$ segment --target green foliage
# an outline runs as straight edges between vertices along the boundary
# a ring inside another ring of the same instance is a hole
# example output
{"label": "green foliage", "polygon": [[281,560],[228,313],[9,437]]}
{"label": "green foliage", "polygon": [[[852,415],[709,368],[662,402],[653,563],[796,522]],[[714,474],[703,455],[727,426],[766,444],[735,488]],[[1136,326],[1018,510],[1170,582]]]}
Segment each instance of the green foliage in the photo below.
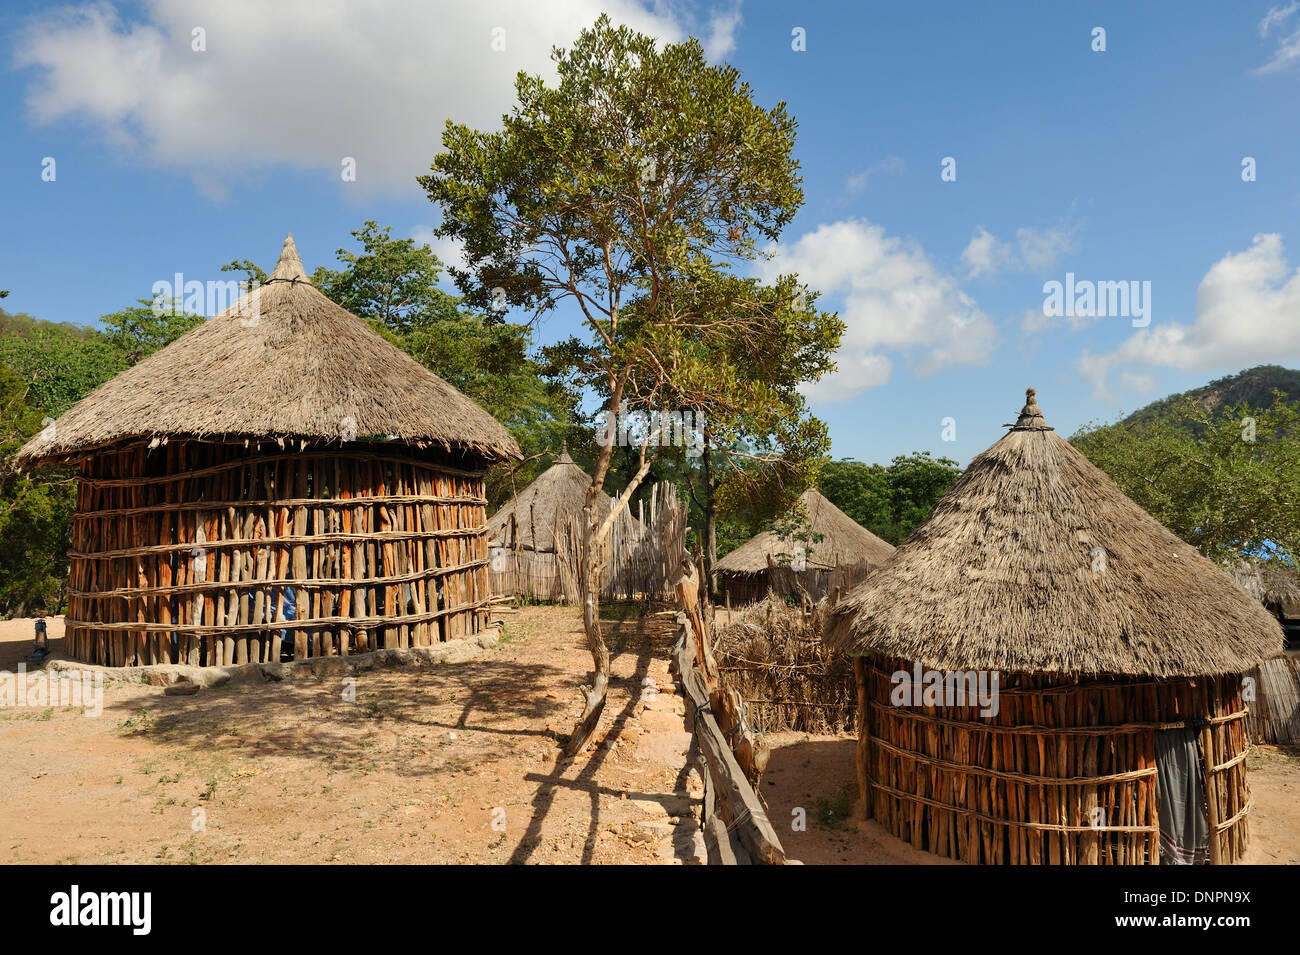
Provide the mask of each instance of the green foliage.
{"label": "green foliage", "polygon": [[1231,562],[1244,553],[1270,552],[1295,564],[1300,551],[1300,406],[1278,390],[1269,406],[1254,408],[1246,402],[1210,409],[1193,396],[1172,401],[1165,416],[1136,422],[1085,426],[1071,440],[1074,445],[1117,483],[1121,490],[1204,555],[1220,562]]}
{"label": "green foliage", "polygon": [[121,353],[128,365],[133,365],[170,343],[186,332],[204,323],[205,319],[203,315],[185,312],[178,301],[169,308],[160,307],[146,299],[138,299],[138,305],[102,316],[104,334],[108,342]]}
{"label": "green foliage", "polygon": [[1272,403],[1275,391],[1280,391],[1289,402],[1300,401],[1300,372],[1275,365],[1260,365],[1214,380],[1206,385],[1153,402],[1124,419],[1124,424],[1136,424],[1168,418],[1195,432],[1197,428],[1196,420],[1186,418],[1181,411],[1188,399],[1194,401],[1209,411],[1244,403],[1254,407],[1262,407]]}
{"label": "green foliage", "polygon": [[888,466],[844,460],[827,463],[822,467],[819,486],[825,496],[854,520],[888,542],[897,545],[928,517],[935,504],[960,476],[960,468],[956,461],[945,457],[934,458],[927,451],[896,456]]}
{"label": "green foliage", "polygon": [[428,246],[416,246],[413,239],[392,239],[390,226],[380,227],[375,220],[367,220],[360,229],[350,233],[362,246],[360,253],[341,248],[336,253],[343,267],[337,271],[320,265],[313,274],[313,283],[327,296],[349,311],[400,335],[410,332],[415,327],[459,316],[458,300],[436,287],[442,265]]}
{"label": "green foliage", "polygon": [[44,411],[28,402],[29,385],[22,375],[0,364],[0,615],[23,615],[61,610],[67,571],[68,529],[75,500],[74,483],[68,471],[46,470],[36,475],[21,475],[14,466],[14,456],[22,444],[41,429]]}
{"label": "green foliage", "polygon": [[0,340],[0,363],[18,374],[27,384],[26,403],[52,417],[57,417],[82,398],[128,366],[127,358],[107,337],[96,332],[87,337],[80,328],[43,323],[24,335],[9,335]]}
{"label": "green foliage", "polygon": [[246,276],[244,284],[245,289],[255,284],[259,285],[265,284],[269,276],[260,266],[248,259],[244,258],[230,261],[219,269],[224,272],[243,272]]}

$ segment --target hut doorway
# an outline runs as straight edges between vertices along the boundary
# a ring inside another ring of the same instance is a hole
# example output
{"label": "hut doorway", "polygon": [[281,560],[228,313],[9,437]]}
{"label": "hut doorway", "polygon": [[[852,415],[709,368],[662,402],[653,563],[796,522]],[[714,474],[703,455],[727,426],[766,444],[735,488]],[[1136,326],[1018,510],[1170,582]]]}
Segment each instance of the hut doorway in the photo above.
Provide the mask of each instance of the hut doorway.
{"label": "hut doorway", "polygon": [[1200,747],[1196,730],[1188,726],[1156,731],[1155,738],[1160,863],[1168,865],[1209,864],[1209,826],[1204,782],[1207,763]]}

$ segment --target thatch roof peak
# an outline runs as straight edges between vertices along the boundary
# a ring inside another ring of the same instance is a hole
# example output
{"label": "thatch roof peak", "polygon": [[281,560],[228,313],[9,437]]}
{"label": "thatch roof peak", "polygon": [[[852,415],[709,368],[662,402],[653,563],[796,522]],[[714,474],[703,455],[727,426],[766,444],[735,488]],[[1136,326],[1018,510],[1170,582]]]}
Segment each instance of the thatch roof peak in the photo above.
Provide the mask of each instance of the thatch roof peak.
{"label": "thatch roof peak", "polygon": [[268,281],[311,281],[306,274],[294,240],[293,234],[289,233],[284,242],[280,256],[274,269],[268,278]]}
{"label": "thatch roof peak", "polygon": [[1189,676],[1245,672],[1282,649],[1282,632],[1276,620],[1217,567],[1148,514],[1067,441],[1035,420],[1036,404],[1031,393],[1023,427],[1015,427],[975,459],[934,508],[929,519],[835,609],[827,639],[853,652],[872,652],[908,659],[939,669],[976,669],[1080,675]]}
{"label": "thatch roof peak", "polygon": [[1014,424],[1004,426],[1021,431],[1051,431],[1055,429],[1046,423],[1036,400],[1036,389],[1031,387],[1026,389],[1026,402]]}
{"label": "thatch roof peak", "polygon": [[367,322],[334,303],[309,281],[290,234],[271,277],[229,307],[101,386],[25,445],[17,455],[20,466],[81,457],[101,448],[136,441],[173,439],[334,443],[353,441],[389,441],[461,451],[497,460],[520,456],[518,445],[508,431],[478,404],[380,336]]}
{"label": "thatch roof peak", "polygon": [[767,570],[769,557],[775,560],[782,554],[789,555],[793,546],[804,546],[807,551],[807,565],[809,569],[832,569],[838,566],[856,566],[865,561],[874,565],[882,564],[895,548],[857,523],[814,488],[808,488],[799,497],[807,513],[807,527],[815,534],[823,538],[799,545],[783,538],[772,530],[763,531],[719,560],[715,570],[726,573],[759,573]]}

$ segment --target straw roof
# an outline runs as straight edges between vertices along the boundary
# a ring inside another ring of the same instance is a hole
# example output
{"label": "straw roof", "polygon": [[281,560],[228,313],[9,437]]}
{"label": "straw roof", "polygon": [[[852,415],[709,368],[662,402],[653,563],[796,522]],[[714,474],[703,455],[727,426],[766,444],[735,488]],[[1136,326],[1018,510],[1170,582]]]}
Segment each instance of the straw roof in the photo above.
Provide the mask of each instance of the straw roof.
{"label": "straw roof", "polygon": [[1236,564],[1230,572],[1233,578],[1254,598],[1271,609],[1275,608],[1289,619],[1300,619],[1300,571],[1277,560],[1264,560],[1253,558],[1245,558]]}
{"label": "straw roof", "polygon": [[[497,511],[488,522],[489,539],[494,542],[544,552],[555,551],[554,533],[557,523],[563,527],[571,515],[581,518],[592,479],[566,452],[562,451],[551,466]],[[600,516],[607,515],[614,502],[610,496],[602,492],[599,499]],[[513,516],[517,523],[517,538],[506,540],[505,533]],[[626,519],[637,525],[635,518],[625,511]]]}
{"label": "straw roof", "polygon": [[1031,388],[1025,406],[1009,433],[976,458],[935,508],[930,518],[835,609],[827,639],[851,652],[875,652],[917,661],[937,669],[978,669],[1094,675],[1187,676],[1244,672],[1282,649],[1282,633],[1276,620],[1217,567],[1155,520],[1044,421]]}
{"label": "straw roof", "polygon": [[[815,489],[810,488],[799,496],[808,514],[806,526],[814,535],[814,539],[802,545],[808,550],[807,565],[808,569],[833,569],[837,566],[854,566],[865,561],[874,565],[883,564],[894,550],[893,546],[858,524]],[[780,555],[789,555],[796,542],[781,537],[771,529],[760,533],[719,560],[716,569],[719,573],[750,574],[767,571],[769,554],[776,561]],[[817,534],[823,535],[821,540],[815,540]]]}
{"label": "straw roof", "polygon": [[227,309],[103,385],[74,406],[19,451],[19,465],[80,456],[97,448],[128,440],[157,438],[338,440],[353,432],[362,440],[383,439],[469,451],[497,460],[519,456],[518,446],[506,429],[471,399],[383,339],[366,323],[330,300],[310,283],[290,234],[269,280]]}

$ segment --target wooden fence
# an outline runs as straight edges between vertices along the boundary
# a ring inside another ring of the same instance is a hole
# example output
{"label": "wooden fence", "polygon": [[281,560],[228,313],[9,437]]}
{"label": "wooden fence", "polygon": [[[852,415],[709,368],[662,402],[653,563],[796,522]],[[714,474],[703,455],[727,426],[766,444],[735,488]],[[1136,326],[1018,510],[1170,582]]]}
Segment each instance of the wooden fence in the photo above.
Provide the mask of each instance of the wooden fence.
{"label": "wooden fence", "polygon": [[865,578],[875,565],[865,562],[828,568],[811,568],[798,572],[788,565],[777,564],[769,554],[769,566],[764,571],[749,574],[719,572],[719,585],[728,606],[740,606],[764,600],[769,594],[796,598],[806,611],[823,599],[828,597],[833,604]]}
{"label": "wooden fence", "polygon": [[1285,744],[1300,742],[1300,657],[1289,654],[1265,661],[1248,675],[1254,680],[1254,699],[1250,701],[1246,721],[1248,737],[1252,743]]}
{"label": "wooden fence", "polygon": [[698,577],[693,574],[678,582],[678,592],[682,604],[672,666],[683,689],[687,722],[693,735],[692,751],[697,757],[704,784],[702,826],[710,865],[786,864],[785,853],[755,789],[756,777],[766,763],[765,754],[745,725],[738,695],[720,687],[712,665],[707,621],[712,615],[697,605]]}

